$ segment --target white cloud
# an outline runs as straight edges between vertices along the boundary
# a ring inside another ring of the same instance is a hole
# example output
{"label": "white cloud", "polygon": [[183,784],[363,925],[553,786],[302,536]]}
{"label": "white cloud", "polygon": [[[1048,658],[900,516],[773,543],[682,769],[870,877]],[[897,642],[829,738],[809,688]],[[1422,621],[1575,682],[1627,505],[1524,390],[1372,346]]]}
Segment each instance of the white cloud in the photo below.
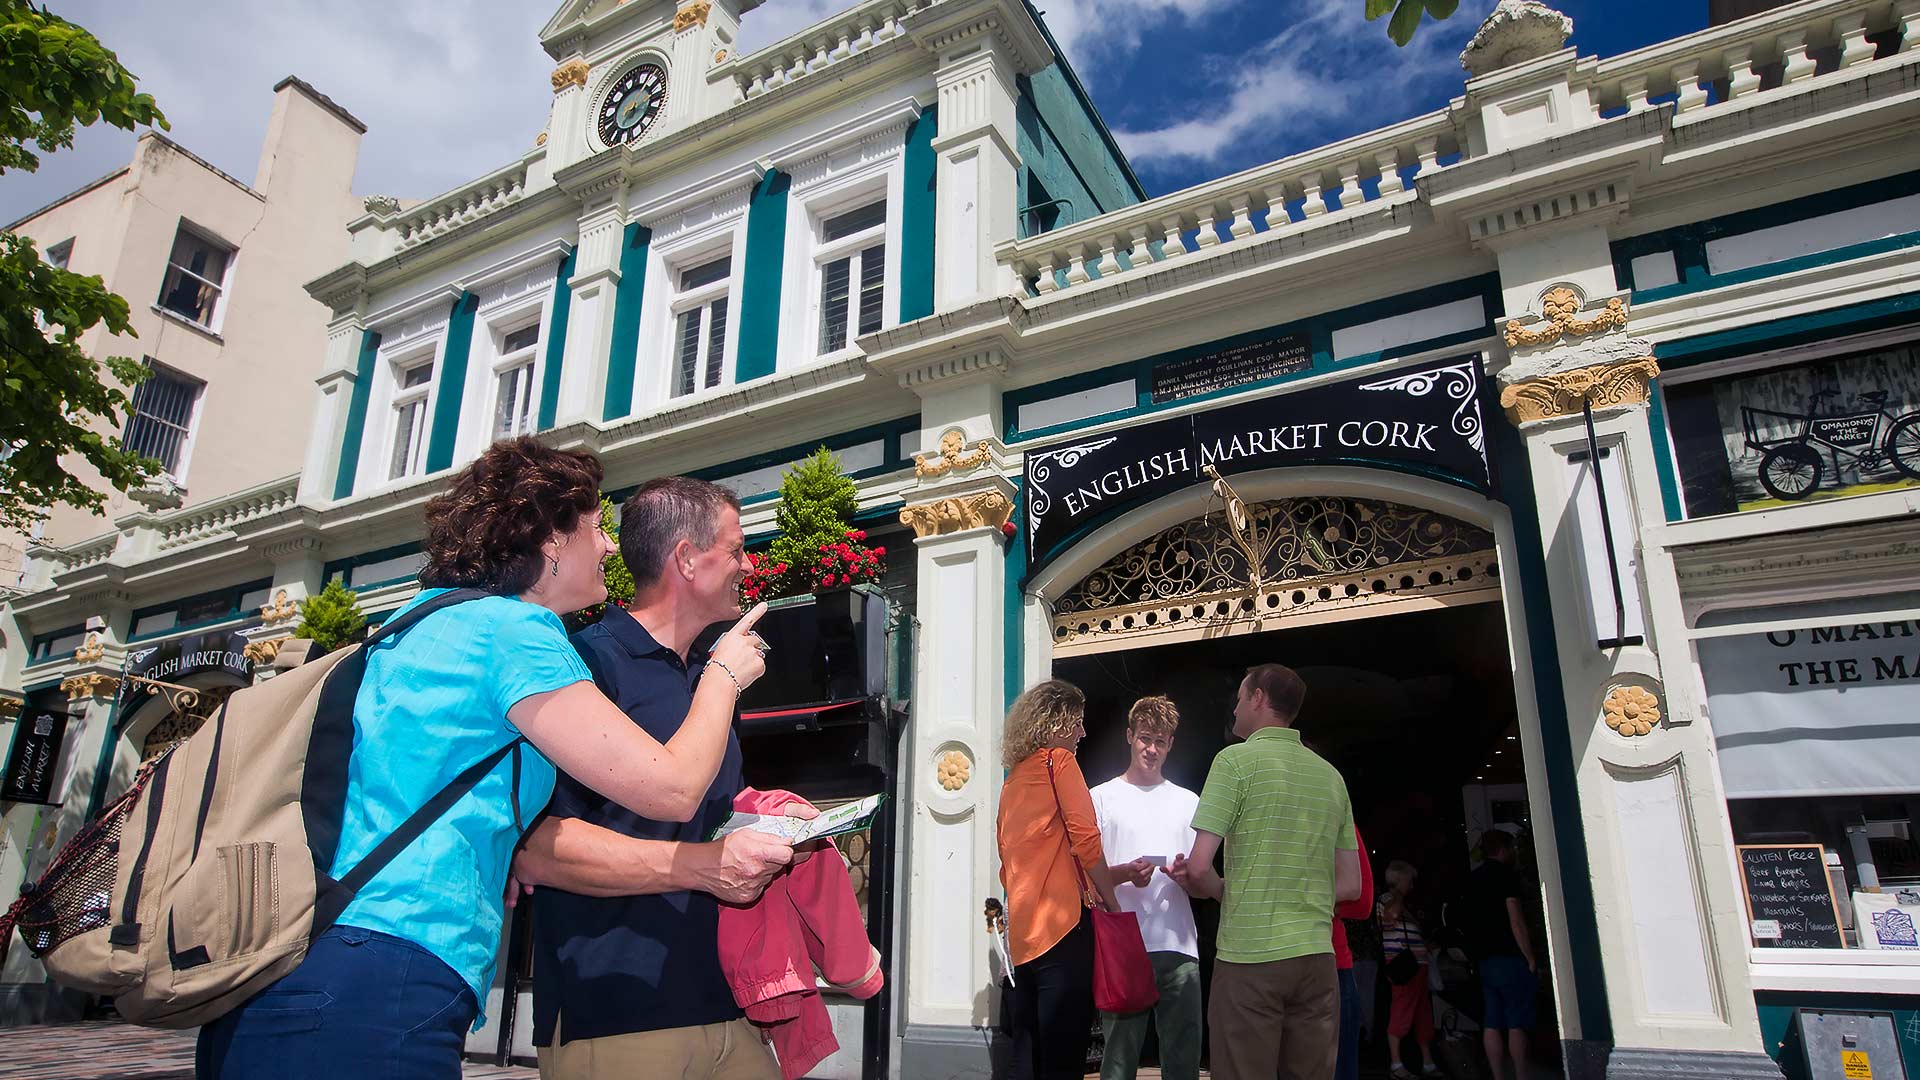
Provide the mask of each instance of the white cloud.
{"label": "white cloud", "polygon": [[[1126,61],[1149,45],[1148,37],[1155,31],[1171,25],[1192,22],[1212,13],[1242,4],[1243,0],[1034,0],[1050,30],[1084,79],[1097,64]],[[1158,59],[1149,53],[1145,59],[1150,63]],[[1166,62],[1178,62],[1178,58],[1169,56]]]}
{"label": "white cloud", "polygon": [[1409,47],[1399,49],[1387,39],[1383,22],[1366,22],[1359,0],[1340,0],[1319,6],[1265,44],[1232,57],[1195,56],[1190,68],[1223,73],[1195,88],[1196,115],[1154,128],[1117,130],[1115,134],[1124,151],[1139,163],[1208,162],[1246,158],[1250,151],[1265,157],[1303,148],[1298,141],[1323,131],[1335,138],[1355,130],[1354,124],[1387,124],[1411,116],[1415,87],[1446,79],[1465,80],[1456,60],[1458,51],[1493,0],[1463,4],[1454,17],[1442,23],[1426,22]]}

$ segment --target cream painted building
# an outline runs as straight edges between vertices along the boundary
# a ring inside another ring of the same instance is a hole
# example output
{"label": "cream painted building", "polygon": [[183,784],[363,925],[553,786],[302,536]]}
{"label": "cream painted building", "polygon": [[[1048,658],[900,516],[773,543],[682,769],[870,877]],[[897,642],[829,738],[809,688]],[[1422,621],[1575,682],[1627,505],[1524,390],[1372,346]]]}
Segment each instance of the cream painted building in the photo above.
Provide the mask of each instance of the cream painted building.
{"label": "cream painted building", "polygon": [[[112,791],[142,747],[193,718],[126,688],[169,654],[183,684],[230,689],[291,629],[291,602],[337,578],[378,618],[417,590],[420,506],[494,436],[525,431],[601,455],[613,494],[663,472],[707,475],[743,494],[749,537],[768,536],[780,467],[826,444],[857,480],[869,530],[893,529],[888,589],[917,641],[890,789],[899,809],[870,913],[890,974],[881,1004],[835,1003],[844,1048],[822,1076],[989,1076],[1000,991],[980,904],[996,894],[1001,714],[1021,688],[1056,674],[1089,690],[1084,767],[1096,782],[1120,772],[1119,723],[1134,695],[1168,692],[1189,717],[1168,771],[1197,786],[1243,668],[1280,658],[1307,678],[1305,729],[1347,776],[1375,862],[1410,857],[1438,896],[1460,885],[1488,828],[1519,834],[1544,963],[1536,1046],[1568,1077],[1807,1077],[1851,1050],[1920,1068],[1920,852],[1914,845],[1920,687],[1920,279],[1920,0],[1802,0],[1617,57],[1579,56],[1564,16],[1530,0],[1503,0],[1464,55],[1462,93],[1443,109],[1178,192],[1146,200],[1031,6],[1017,0],[868,0],[783,42],[736,56],[735,33],[753,0],[570,2],[540,35],[554,62],[549,130],[520,160],[416,206],[378,202],[352,224],[349,260],[310,284],[333,316],[296,503],[183,524],[154,564],[188,563],[271,588],[273,602],[185,636],[140,634],[131,615],[150,593],[130,561],[122,606],[102,603],[88,562],[49,556],[21,610],[31,636],[100,616],[98,647],[8,668],[6,686],[55,688],[75,767],[64,790]],[[469,1045],[487,1055],[529,1053],[525,1030],[504,1019]],[[1470,966],[1438,1002],[1471,1034]],[[526,993],[511,961],[494,991],[504,1004]]]}
{"label": "cream painted building", "polygon": [[[292,76],[275,85],[258,164],[250,183],[227,174],[159,132],[142,133],[128,165],[7,227],[34,240],[46,260],[99,278],[128,302],[134,335],[111,335],[98,326],[81,340],[90,356],[132,356],[154,371],[133,393],[133,414],[118,433],[129,447],[161,461],[165,474],[129,495],[113,491],[99,513],[60,506],[28,536],[0,533],[0,707],[13,727],[19,719],[24,668],[67,663],[98,649],[97,618],[149,635],[224,617],[239,606],[255,611],[268,600],[263,585],[228,581],[225,567],[167,558],[182,537],[182,522],[219,523],[241,507],[292,506],[293,485],[274,485],[300,460],[312,422],[312,403],[301,389],[321,366],[328,313],[302,286],[347,254],[345,222],[365,211],[350,191],[365,125],[313,87]],[[42,864],[48,841],[71,833],[86,806],[59,795],[77,763],[70,753],[51,763],[44,803],[1,800],[0,891],[15,891],[29,863]],[[55,627],[45,622],[32,599],[58,574],[81,568],[88,581],[89,611]],[[79,475],[101,487],[82,461]]]}

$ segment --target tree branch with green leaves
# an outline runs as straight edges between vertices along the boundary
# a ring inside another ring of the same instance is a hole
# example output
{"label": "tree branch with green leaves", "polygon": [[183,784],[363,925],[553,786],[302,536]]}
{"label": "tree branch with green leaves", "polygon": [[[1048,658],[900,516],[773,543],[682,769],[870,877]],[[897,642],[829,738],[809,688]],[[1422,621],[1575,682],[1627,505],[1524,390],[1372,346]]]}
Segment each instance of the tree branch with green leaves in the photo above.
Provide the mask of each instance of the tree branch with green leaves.
{"label": "tree branch with green leaves", "polygon": [[[148,375],[143,365],[122,356],[96,361],[83,350],[80,338],[96,326],[115,336],[133,336],[127,301],[109,291],[100,277],[78,274],[46,263],[31,238],[0,232],[0,527],[26,530],[56,503],[97,510],[106,498],[72,470],[76,455],[110,486],[123,491],[158,473],[160,464],[126,450],[115,434],[132,408],[128,390]],[[101,123],[130,131],[140,126],[168,126],[151,96],[137,91],[134,76],[87,30],[26,2],[0,0],[0,176],[10,170],[37,171],[41,155],[72,146],[76,128]]]}
{"label": "tree branch with green leaves", "polygon": [[1453,15],[1458,8],[1459,0],[1365,0],[1365,16],[1370,22],[1391,13],[1387,28],[1389,37],[1399,46],[1404,47],[1413,39],[1424,15],[1430,15],[1436,20],[1443,20]]}

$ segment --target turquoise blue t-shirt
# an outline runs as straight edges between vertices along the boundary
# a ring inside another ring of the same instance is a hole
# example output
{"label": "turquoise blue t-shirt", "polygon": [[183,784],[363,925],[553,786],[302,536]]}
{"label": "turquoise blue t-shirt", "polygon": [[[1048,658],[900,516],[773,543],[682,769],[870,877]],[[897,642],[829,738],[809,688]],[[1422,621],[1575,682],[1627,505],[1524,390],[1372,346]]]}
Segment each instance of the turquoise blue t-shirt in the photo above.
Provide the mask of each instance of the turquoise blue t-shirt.
{"label": "turquoise blue t-shirt", "polygon": [[[434,613],[404,633],[371,649],[354,713],[355,732],[342,833],[332,872],[338,879],[459,773],[520,735],[507,719],[507,711],[522,699],[592,678],[556,613],[513,597],[486,597]],[[382,932],[413,941],[444,961],[471,986],[481,1010],[474,1027],[481,1026],[501,938],[505,881],[519,835],[509,794],[513,759],[508,756],[367,884],[349,904],[337,922]],[[553,765],[529,744],[522,747],[519,804],[522,823],[531,823],[551,798],[556,774]],[[429,589],[417,596],[400,613],[446,589]]]}

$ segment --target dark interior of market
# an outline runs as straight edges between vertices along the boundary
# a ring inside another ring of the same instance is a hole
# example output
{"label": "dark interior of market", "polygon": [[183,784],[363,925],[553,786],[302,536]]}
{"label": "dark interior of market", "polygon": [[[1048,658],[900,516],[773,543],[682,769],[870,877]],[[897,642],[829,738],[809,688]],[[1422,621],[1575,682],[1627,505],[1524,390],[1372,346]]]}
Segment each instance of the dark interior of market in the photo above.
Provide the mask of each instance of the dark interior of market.
{"label": "dark interior of market", "polygon": [[[1499,603],[1480,603],[1058,659],[1054,672],[1088,694],[1087,735],[1078,756],[1090,786],[1126,770],[1125,715],[1134,699],[1164,693],[1178,704],[1183,722],[1164,771],[1168,779],[1199,792],[1215,753],[1229,742],[1234,693],[1247,667],[1275,660],[1298,670],[1308,687],[1298,726],[1306,742],[1342,772],[1379,890],[1387,888],[1381,873],[1392,860],[1405,860],[1419,869],[1413,902],[1423,929],[1436,946],[1448,940],[1446,905],[1465,888],[1478,835],[1491,825],[1517,834],[1518,869],[1529,885],[1538,883],[1503,609]],[[1458,1032],[1465,1052],[1478,1049],[1479,990],[1466,966],[1444,961],[1440,973],[1456,975],[1456,985],[1435,991],[1435,1017],[1443,1042],[1449,1029]],[[1361,1043],[1363,1076],[1386,1076],[1387,979],[1376,979],[1373,1021]],[[1557,1069],[1558,1039],[1549,990],[1542,990],[1532,1042],[1535,1071]],[[1196,902],[1204,976],[1209,978],[1218,905]],[[1543,925],[1537,904],[1529,919],[1543,959],[1542,986],[1547,986]],[[1417,1051],[1409,1040],[1405,1051],[1416,1074],[1419,1070]]]}

